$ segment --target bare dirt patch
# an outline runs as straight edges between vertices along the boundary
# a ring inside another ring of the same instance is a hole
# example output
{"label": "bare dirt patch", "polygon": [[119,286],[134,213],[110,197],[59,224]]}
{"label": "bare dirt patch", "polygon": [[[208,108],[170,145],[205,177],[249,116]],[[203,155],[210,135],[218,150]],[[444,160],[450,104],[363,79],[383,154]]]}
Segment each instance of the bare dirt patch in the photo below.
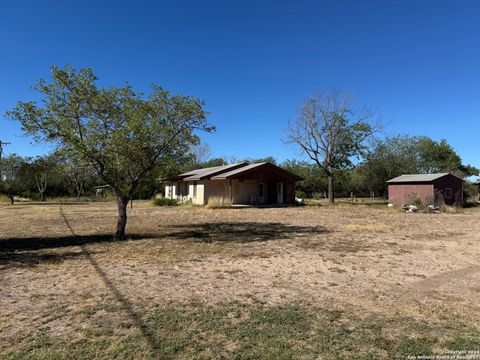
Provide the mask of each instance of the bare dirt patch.
{"label": "bare dirt patch", "polygon": [[[293,304],[331,310],[347,310],[361,317],[380,316],[415,319],[442,328],[449,320],[476,328],[480,322],[480,212],[472,210],[456,214],[406,214],[390,209],[359,206],[253,209],[211,209],[192,207],[153,207],[147,202],[135,202],[133,209],[129,209],[129,241],[115,242],[111,235],[117,212],[113,203],[16,205],[0,206],[0,352],[25,347],[30,335],[37,340],[41,336],[78,339],[96,332],[121,340],[126,336],[136,336],[142,340],[139,349],[154,345],[146,317],[159,306],[174,303],[185,304],[197,303],[213,307],[231,303],[246,306],[281,307]],[[239,340],[226,339],[233,352]]]}

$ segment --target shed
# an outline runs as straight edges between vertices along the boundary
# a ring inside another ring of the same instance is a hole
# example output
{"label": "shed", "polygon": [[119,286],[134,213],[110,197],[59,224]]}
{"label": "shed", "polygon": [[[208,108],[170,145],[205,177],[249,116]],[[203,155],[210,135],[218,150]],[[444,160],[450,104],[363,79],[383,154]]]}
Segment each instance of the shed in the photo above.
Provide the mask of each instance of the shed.
{"label": "shed", "polygon": [[388,195],[389,203],[396,205],[401,206],[411,203],[415,199],[421,200],[422,204],[426,206],[431,205],[440,206],[444,204],[459,207],[463,206],[463,180],[449,173],[438,173],[436,174],[416,174],[402,175],[387,181],[388,187]]}

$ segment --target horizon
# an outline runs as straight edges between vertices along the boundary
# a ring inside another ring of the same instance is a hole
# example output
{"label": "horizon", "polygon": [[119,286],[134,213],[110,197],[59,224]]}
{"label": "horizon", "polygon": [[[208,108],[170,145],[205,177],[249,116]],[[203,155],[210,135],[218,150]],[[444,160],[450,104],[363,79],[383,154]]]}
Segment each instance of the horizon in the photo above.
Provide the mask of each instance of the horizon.
{"label": "horizon", "polygon": [[0,140],[12,143],[4,147],[4,155],[16,153],[22,156],[36,156],[49,152],[50,146],[31,144],[31,139],[22,136],[19,123],[5,118],[3,114],[21,100],[39,100],[29,88],[40,78],[48,79],[51,65],[93,68],[101,86],[120,86],[127,82],[136,90],[147,91],[150,84],[157,84],[172,92],[198,97],[206,101],[205,109],[211,114],[208,119],[218,130],[212,134],[201,134],[202,141],[210,146],[212,158],[221,157],[243,159],[273,156],[279,162],[289,159],[304,159],[299,153],[283,143],[283,130],[296,113],[296,107],[316,89],[327,91],[338,88],[355,93],[355,105],[373,107],[386,123],[386,135],[406,134],[414,136],[428,136],[435,140],[446,139],[466,164],[480,167],[474,148],[480,128],[476,115],[480,52],[478,42],[480,5],[470,0],[461,4],[445,1],[405,1],[401,3],[368,2],[369,6],[354,1],[324,2],[302,1],[297,3],[266,1],[261,3],[185,2],[181,4],[134,3],[106,1],[99,4],[89,1],[78,4],[73,17],[70,4],[51,1],[23,6],[17,3],[4,4],[0,28],[3,47],[0,59],[0,113]]}

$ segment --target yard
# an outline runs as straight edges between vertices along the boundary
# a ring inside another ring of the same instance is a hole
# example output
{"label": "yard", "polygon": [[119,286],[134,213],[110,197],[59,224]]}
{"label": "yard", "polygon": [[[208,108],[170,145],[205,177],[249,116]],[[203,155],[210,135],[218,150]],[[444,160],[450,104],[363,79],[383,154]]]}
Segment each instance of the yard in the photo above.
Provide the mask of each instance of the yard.
{"label": "yard", "polygon": [[444,354],[448,350],[480,350],[480,210],[468,209],[458,214],[407,214],[382,206],[346,205],[256,209],[210,209],[198,207],[154,207],[148,202],[135,202],[129,213],[128,242],[111,241],[117,214],[115,203],[66,203],[0,205],[0,355],[7,359],[123,359],[178,358],[351,359],[404,358],[408,355]]}

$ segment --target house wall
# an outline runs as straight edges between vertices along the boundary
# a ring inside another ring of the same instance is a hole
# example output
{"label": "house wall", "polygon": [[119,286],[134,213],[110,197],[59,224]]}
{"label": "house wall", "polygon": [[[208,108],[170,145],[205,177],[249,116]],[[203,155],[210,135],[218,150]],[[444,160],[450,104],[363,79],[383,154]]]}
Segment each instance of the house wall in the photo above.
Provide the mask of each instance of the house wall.
{"label": "house wall", "polygon": [[[190,200],[196,205],[203,205],[208,203],[208,199],[212,197],[220,197],[230,199],[230,180],[206,180],[202,181],[197,181],[197,196],[193,198],[193,190],[194,182],[188,182],[188,194],[182,194],[179,190],[182,182],[165,185],[165,196],[183,202]],[[232,189],[232,204],[244,204],[248,205],[252,204],[252,196],[256,204],[260,204],[259,197],[259,182],[265,183],[265,202],[272,203],[276,203],[277,198],[276,189],[276,182],[269,182],[250,179],[238,180],[240,179],[231,179]],[[285,181],[283,187],[283,203],[288,204],[294,204],[295,200],[294,196],[295,182]],[[270,183],[273,186],[266,186]]]}
{"label": "house wall", "polygon": [[226,198],[227,200],[230,196],[229,191],[229,185],[228,181],[222,180],[205,180],[204,185],[205,183],[204,198],[204,204],[208,204],[208,199],[214,197]]}
{"label": "house wall", "polygon": [[[204,205],[204,200],[205,186],[204,182],[197,181],[197,182],[188,182],[187,184],[188,190],[186,194],[181,194],[181,191],[179,191],[180,186],[184,183],[179,183],[167,184],[165,187],[165,197],[175,199],[180,202],[185,202],[191,200],[193,204],[198,205]],[[193,196],[194,192],[194,184],[197,183],[197,193],[195,197]]]}
{"label": "house wall", "polygon": [[232,190],[233,204],[251,204],[252,196],[256,201],[257,205],[259,201],[258,195],[259,197],[259,188],[258,181],[254,180],[244,180],[241,182],[238,180],[232,180]]}
{"label": "house wall", "polygon": [[417,197],[421,200],[423,205],[430,205],[434,203],[434,189],[433,184],[424,184],[413,183],[409,184],[388,184],[388,195],[389,203],[400,206],[404,206],[412,201],[412,197]]}

